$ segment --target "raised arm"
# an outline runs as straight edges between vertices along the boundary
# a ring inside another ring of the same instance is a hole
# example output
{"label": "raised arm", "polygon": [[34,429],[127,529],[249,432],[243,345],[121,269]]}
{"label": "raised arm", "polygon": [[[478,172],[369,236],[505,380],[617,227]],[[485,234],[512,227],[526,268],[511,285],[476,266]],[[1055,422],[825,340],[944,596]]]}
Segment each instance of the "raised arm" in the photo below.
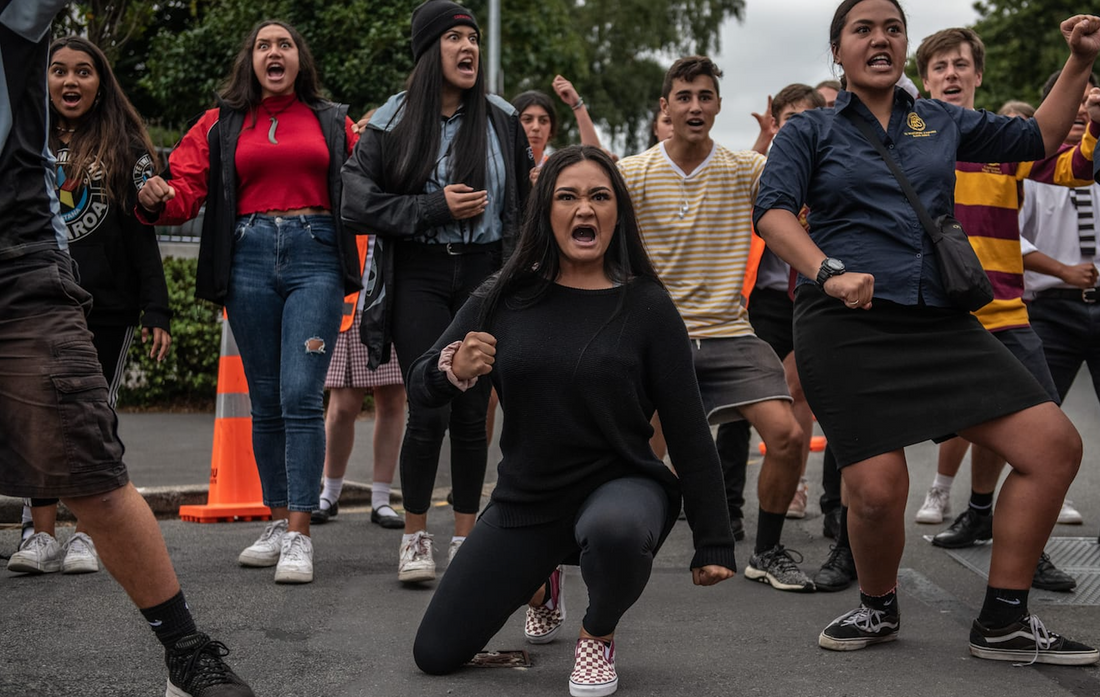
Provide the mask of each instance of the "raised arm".
{"label": "raised arm", "polygon": [[574,113],[581,139],[581,144],[602,147],[600,140],[592,119],[585,104],[569,80],[558,74],[554,79],[552,85],[555,92],[563,102],[571,108]]}
{"label": "raised arm", "polygon": [[1088,85],[1088,79],[1100,49],[1100,18],[1092,15],[1077,15],[1061,23],[1061,31],[1071,49],[1071,54],[1055,84],[1033,117],[1040,125],[1047,156],[1055,154],[1062,144],[1076,116],[1081,97]]}

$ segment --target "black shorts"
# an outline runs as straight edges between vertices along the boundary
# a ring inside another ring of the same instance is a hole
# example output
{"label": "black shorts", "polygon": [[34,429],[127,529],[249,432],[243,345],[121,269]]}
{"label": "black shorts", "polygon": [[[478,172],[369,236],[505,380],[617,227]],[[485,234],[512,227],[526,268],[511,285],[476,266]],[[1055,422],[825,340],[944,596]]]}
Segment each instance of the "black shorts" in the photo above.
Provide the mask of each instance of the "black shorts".
{"label": "black shorts", "polygon": [[794,304],[787,292],[773,289],[755,288],[750,296],[748,308],[749,319],[755,334],[771,346],[781,362],[793,351],[793,326]]}
{"label": "black shorts", "polygon": [[29,254],[0,262],[0,492],[9,496],[43,498],[89,496],[120,488],[130,480],[122,460],[124,449],[117,435],[117,417],[108,403],[108,388],[86,322],[85,314],[92,297],[75,283],[68,253],[55,250]]}

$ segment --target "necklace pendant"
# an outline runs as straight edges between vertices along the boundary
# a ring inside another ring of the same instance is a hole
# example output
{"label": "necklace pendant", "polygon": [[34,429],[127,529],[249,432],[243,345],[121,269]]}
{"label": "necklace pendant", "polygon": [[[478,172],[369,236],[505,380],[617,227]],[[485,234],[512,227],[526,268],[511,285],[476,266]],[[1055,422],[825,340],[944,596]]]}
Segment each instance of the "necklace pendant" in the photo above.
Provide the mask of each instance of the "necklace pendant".
{"label": "necklace pendant", "polygon": [[271,144],[275,145],[279,144],[275,137],[278,124],[277,119],[273,116],[270,117],[271,123],[268,134],[268,139]]}

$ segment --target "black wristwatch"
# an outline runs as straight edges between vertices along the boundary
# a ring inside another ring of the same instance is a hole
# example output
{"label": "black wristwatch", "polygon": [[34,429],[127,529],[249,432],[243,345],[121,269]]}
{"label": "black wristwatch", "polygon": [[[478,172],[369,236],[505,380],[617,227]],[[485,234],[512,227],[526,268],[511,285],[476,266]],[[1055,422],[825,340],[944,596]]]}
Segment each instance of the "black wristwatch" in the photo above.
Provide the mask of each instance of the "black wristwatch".
{"label": "black wristwatch", "polygon": [[846,270],[844,264],[840,260],[833,258],[826,258],[821,264],[816,279],[816,283],[821,288],[828,279],[845,273]]}

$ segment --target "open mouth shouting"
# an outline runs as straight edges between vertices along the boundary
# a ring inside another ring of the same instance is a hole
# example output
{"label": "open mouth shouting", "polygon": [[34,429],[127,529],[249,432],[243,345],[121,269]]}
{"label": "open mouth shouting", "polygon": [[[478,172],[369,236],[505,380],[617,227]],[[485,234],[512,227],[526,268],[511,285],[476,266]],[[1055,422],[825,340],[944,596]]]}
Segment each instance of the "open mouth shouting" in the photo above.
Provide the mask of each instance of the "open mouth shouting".
{"label": "open mouth shouting", "polygon": [[874,71],[889,72],[893,66],[893,58],[887,53],[882,52],[874,54],[867,62],[867,65]]}
{"label": "open mouth shouting", "polygon": [[459,60],[457,68],[458,68],[458,73],[463,76],[472,79],[476,79],[476,65],[472,57],[466,57]]}
{"label": "open mouth shouting", "polygon": [[595,245],[597,237],[596,229],[590,225],[581,224],[574,227],[571,234],[572,240],[581,246],[587,247]]}

